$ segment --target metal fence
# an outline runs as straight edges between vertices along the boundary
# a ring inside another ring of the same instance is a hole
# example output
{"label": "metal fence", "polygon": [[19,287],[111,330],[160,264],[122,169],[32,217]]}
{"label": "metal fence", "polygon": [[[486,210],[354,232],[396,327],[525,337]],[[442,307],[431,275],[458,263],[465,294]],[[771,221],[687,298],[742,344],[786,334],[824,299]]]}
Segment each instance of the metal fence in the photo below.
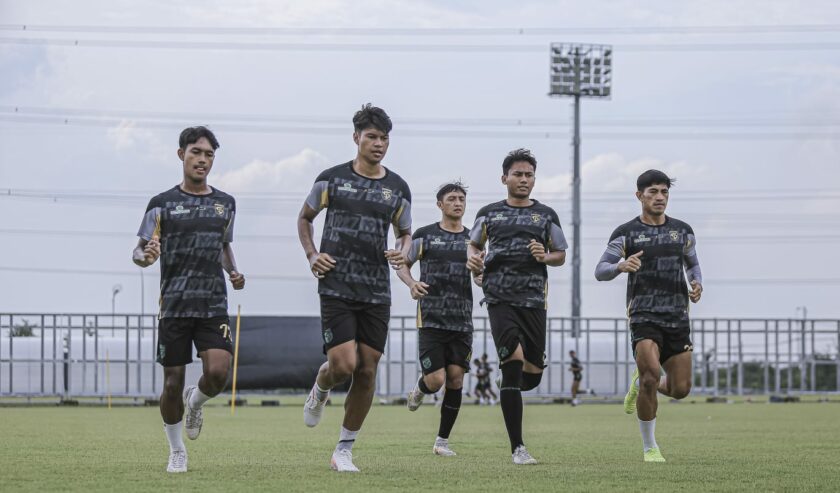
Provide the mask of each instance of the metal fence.
{"label": "metal fence", "polygon": [[[155,362],[157,338],[157,321],[154,315],[48,314],[0,314],[0,396],[21,396],[102,397],[109,395],[141,398],[158,395],[162,380],[162,370]],[[840,320],[788,319],[697,319],[692,321],[692,338],[694,345],[694,393],[714,395],[839,392],[840,385]],[[530,393],[545,396],[558,396],[570,392],[572,380],[568,350],[575,350],[584,367],[582,388],[598,395],[622,395],[627,387],[634,363],[625,319],[603,318],[583,318],[579,320],[552,317],[548,320],[546,368],[541,385]],[[417,333],[413,317],[392,317],[388,342],[378,372],[377,392],[381,397],[403,395],[413,387],[420,372],[417,354]],[[487,318],[476,317],[473,350],[474,357],[487,352],[490,363],[498,369],[498,362]],[[196,362],[187,367],[188,381],[198,379],[202,366]],[[465,389],[473,389],[475,382],[472,374],[465,378]],[[576,337],[573,322],[579,322],[580,336]]]}

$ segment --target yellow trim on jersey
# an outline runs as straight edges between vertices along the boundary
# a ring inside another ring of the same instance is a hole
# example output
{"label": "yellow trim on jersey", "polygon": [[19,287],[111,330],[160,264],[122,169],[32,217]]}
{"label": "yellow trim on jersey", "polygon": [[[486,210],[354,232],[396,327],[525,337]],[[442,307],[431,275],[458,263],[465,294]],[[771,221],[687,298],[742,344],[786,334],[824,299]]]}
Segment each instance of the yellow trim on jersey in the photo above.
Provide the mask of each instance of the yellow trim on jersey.
{"label": "yellow trim on jersey", "polygon": [[160,240],[161,226],[161,215],[157,214],[155,218],[155,228],[152,234],[153,239],[156,235]]}
{"label": "yellow trim on jersey", "polygon": [[546,279],[544,287],[544,309],[547,310],[548,308],[548,279]]}
{"label": "yellow trim on jersey", "polygon": [[423,258],[424,248],[424,240],[421,240],[420,245],[419,252],[418,250],[417,260],[421,260]]}
{"label": "yellow trim on jersey", "polygon": [[320,206],[322,209],[327,207],[329,203],[328,190],[326,187],[322,192],[321,194],[320,201]]}
{"label": "yellow trim on jersey", "polygon": [[487,240],[487,227],[486,222],[483,222],[482,225],[481,245],[484,246]]}
{"label": "yellow trim on jersey", "polygon": [[399,221],[405,207],[406,206],[402,205],[401,206],[397,212],[396,212],[392,221],[392,222],[399,230]]}

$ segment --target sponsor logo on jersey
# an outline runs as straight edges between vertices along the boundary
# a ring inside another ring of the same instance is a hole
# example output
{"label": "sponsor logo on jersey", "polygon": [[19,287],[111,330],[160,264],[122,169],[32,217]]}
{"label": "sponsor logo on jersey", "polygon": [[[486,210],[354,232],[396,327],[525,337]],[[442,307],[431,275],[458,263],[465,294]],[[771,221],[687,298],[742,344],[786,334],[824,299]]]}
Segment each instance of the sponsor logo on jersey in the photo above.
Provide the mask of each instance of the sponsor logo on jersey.
{"label": "sponsor logo on jersey", "polygon": [[186,214],[190,212],[190,209],[187,209],[182,206],[184,205],[180,205],[176,206],[175,210],[170,212],[173,215],[177,215]]}
{"label": "sponsor logo on jersey", "polygon": [[491,219],[491,221],[500,221],[505,219],[505,215],[500,212],[501,213],[497,213],[496,216]]}
{"label": "sponsor logo on jersey", "polygon": [[430,243],[433,245],[444,245],[447,243],[443,241],[442,241],[440,237],[435,237]]}
{"label": "sponsor logo on jersey", "polygon": [[638,243],[647,242],[651,241],[651,238],[647,237],[644,233],[641,233],[634,241],[634,243]]}
{"label": "sponsor logo on jersey", "polygon": [[357,189],[353,188],[352,184],[348,182],[344,182],[338,189],[340,191],[349,192],[354,193],[358,191]]}

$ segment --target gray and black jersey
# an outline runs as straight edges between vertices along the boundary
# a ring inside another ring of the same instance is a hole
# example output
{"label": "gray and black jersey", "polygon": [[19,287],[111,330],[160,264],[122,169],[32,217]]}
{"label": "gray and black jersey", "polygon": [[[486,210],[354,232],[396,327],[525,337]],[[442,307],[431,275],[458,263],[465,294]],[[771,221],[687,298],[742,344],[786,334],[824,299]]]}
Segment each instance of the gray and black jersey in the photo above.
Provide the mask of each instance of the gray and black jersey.
{"label": "gray and black jersey", "polygon": [[429,285],[428,294],[417,301],[417,328],[433,328],[463,332],[473,331],[472,314],[473,301],[470,272],[466,265],[467,257],[467,250],[470,240],[470,231],[467,227],[458,233],[444,230],[438,222],[416,230],[412,238],[412,244],[408,258],[409,263],[420,261],[420,281]]}
{"label": "gray and black jersey", "polygon": [[233,242],[233,228],[236,207],[234,197],[211,187],[211,194],[201,195],[190,194],[177,186],[151,199],[137,235],[148,242],[154,235],[160,238],[161,254],[160,259],[161,277],[160,318],[209,318],[228,315],[227,293],[222,262],[223,244]]}
{"label": "gray and black jersey", "polygon": [[471,234],[471,242],[480,249],[488,242],[483,278],[484,302],[491,304],[506,304],[522,307],[546,309],[548,284],[546,264],[536,261],[527,245],[533,240],[543,244],[547,251],[567,250],[568,246],[557,215],[553,209],[534,200],[530,207],[514,207],[502,201],[485,206],[478,213]]}
{"label": "gray and black jersey", "polygon": [[602,256],[596,269],[596,279],[601,280],[611,280],[619,275],[618,265],[621,260],[642,251],[640,271],[628,274],[626,305],[631,324],[650,323],[666,327],[684,327],[688,325],[689,298],[685,270],[688,274],[688,281],[696,281],[702,285],[702,276],[695,248],[695,237],[692,228],[685,222],[666,216],[665,223],[658,226],[645,224],[638,217],[620,226],[612,233],[606,251]]}
{"label": "gray and black jersey", "polygon": [[368,178],[358,174],[352,169],[353,161],[327,169],[318,176],[305,204],[316,211],[327,210],[320,248],[320,252],[328,254],[336,261],[336,267],[319,280],[318,292],[322,295],[375,304],[390,304],[390,269],[384,253],[388,248],[387,237],[391,225],[402,234],[411,232],[411,193],[405,181],[395,173],[387,169],[384,177],[378,179]]}

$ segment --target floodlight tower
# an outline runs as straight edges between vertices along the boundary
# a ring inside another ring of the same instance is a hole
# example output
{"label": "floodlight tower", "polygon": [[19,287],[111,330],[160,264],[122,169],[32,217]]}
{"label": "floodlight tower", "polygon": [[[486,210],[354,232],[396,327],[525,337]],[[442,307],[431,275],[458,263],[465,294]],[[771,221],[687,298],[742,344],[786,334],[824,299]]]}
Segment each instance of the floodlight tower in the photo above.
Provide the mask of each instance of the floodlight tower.
{"label": "floodlight tower", "polygon": [[574,96],[573,170],[572,223],[573,227],[572,278],[572,298],[573,336],[578,336],[580,332],[581,300],[580,254],[581,236],[580,165],[580,97],[609,98],[611,93],[612,71],[612,46],[600,45],[565,43],[552,43],[550,49],[550,89],[549,96]]}

